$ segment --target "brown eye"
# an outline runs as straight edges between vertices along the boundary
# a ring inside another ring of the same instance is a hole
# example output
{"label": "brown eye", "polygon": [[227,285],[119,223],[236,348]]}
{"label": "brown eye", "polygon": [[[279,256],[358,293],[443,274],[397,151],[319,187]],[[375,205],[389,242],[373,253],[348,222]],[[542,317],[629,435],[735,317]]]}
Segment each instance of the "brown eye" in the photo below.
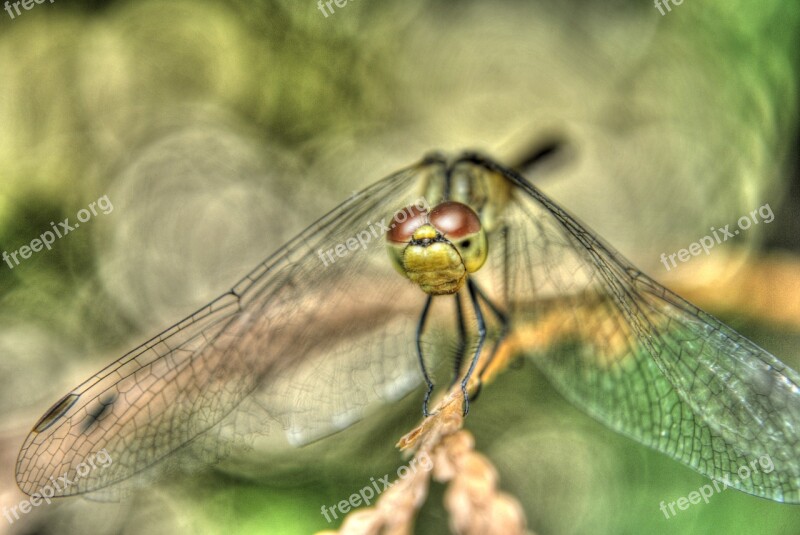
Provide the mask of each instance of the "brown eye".
{"label": "brown eye", "polygon": [[387,240],[396,243],[407,243],[412,240],[412,236],[417,229],[427,223],[427,212],[413,205],[410,205],[395,213],[389,226],[390,228],[387,234]]}
{"label": "brown eye", "polygon": [[471,235],[477,234],[481,229],[481,223],[476,213],[469,207],[461,203],[448,201],[437,205],[431,212],[429,216],[430,224],[434,226],[439,232],[449,239],[456,240]]}

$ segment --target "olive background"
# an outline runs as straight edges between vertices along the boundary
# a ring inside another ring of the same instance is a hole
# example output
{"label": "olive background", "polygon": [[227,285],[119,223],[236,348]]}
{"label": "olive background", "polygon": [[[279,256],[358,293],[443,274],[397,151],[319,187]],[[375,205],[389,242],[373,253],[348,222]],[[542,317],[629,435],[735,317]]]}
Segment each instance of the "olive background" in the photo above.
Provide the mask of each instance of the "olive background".
{"label": "olive background", "polygon": [[[800,5],[778,1],[687,0],[662,17],[650,1],[350,1],[326,19],[311,0],[135,1],[93,2],[58,0],[37,5],[13,19],[0,10],[0,249],[12,252],[105,194],[115,206],[13,269],[0,263],[0,508],[24,499],[13,480],[14,460],[27,430],[49,405],[92,372],[226,290],[257,263],[353,193],[432,150],[479,149],[510,165],[555,139],[563,149],[536,169],[521,169],[535,183],[656,279],[687,285],[710,282],[680,279],[683,269],[667,276],[659,259],[768,202],[776,214],[772,224],[756,226],[710,253],[745,252],[743,263],[778,254],[793,260],[800,251],[800,182],[798,178],[798,38]],[[523,503],[531,531],[541,534],[696,533],[791,534],[800,532],[800,508],[751,497],[729,489],[666,520],[658,507],[710,482],[689,469],[604,427],[564,401],[528,361],[486,387],[466,420],[479,448],[499,468],[501,487]],[[237,457],[221,465],[176,476],[112,505],[75,498],[38,508],[10,526],[0,520],[0,533],[308,533],[332,527],[319,512],[405,463],[393,444],[419,420],[420,390],[354,428],[299,451]],[[795,368],[800,368],[800,331],[728,311],[712,311]],[[434,484],[417,521],[417,533],[447,533],[442,487]],[[743,281],[734,276],[709,283],[721,296]]]}

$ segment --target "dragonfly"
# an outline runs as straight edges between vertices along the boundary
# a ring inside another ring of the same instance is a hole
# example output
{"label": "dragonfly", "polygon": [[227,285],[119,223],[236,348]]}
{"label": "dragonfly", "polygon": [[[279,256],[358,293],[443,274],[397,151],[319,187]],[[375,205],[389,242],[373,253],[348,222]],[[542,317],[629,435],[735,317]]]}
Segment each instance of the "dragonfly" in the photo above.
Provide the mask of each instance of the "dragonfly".
{"label": "dragonfly", "polygon": [[[434,153],[360,191],[300,233],[215,300],[102,369],[57,401],[35,424],[22,445],[16,465],[16,483],[29,495],[64,474],[73,484],[55,491],[56,497],[102,491],[163,467],[179,451],[201,451],[209,461],[224,456],[236,433],[247,433],[261,425],[277,430],[292,445],[301,446],[335,433],[426,385],[422,410],[426,416],[434,383],[431,372],[453,357],[453,385],[460,384],[465,415],[491,360],[511,337],[527,341],[519,351],[539,369],[565,398],[607,426],[686,465],[709,478],[724,481],[743,492],[781,502],[800,503],[800,376],[770,353],[651,279],[516,171],[478,153],[468,152],[453,156]],[[775,470],[739,480],[736,470],[768,454]],[[102,448],[114,461],[107,468],[78,474],[79,464]]]}

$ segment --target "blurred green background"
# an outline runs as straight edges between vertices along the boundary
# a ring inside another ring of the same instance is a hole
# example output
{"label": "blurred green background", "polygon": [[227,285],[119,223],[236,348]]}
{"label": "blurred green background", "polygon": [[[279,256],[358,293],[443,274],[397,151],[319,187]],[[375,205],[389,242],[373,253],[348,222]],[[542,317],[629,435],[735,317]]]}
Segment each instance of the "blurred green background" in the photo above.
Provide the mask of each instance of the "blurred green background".
{"label": "blurred green background", "polygon": [[[481,149],[508,163],[520,159],[546,140],[564,140],[567,150],[529,177],[652,276],[663,278],[659,254],[673,252],[768,202],[776,221],[750,230],[725,248],[750,251],[754,260],[780,249],[792,256],[800,253],[798,199],[798,4],[773,0],[758,3],[688,0],[662,17],[649,1],[351,1],[326,19],[311,0],[85,2],[54,0],[13,17],[0,10],[0,249],[12,252],[105,194],[115,207],[12,269],[0,263],[0,488],[0,507],[23,499],[13,480],[14,460],[25,433],[42,411],[83,377],[222,292],[272,251],[349,195],[433,149]],[[479,447],[500,470],[502,488],[522,501],[531,529],[540,534],[697,533],[800,534],[800,507],[777,504],[727,490],[667,521],[657,507],[703,486],[708,481],[679,464],[604,428],[562,400],[529,362],[488,387],[466,421]],[[392,444],[418,420],[420,391],[368,421],[301,451],[249,456],[159,485],[115,505],[73,499],[37,509],[11,526],[0,520],[0,533],[308,533],[331,527],[319,512],[404,463]],[[723,318],[797,369],[800,365],[800,330],[745,318],[734,311]],[[435,486],[418,519],[417,533],[447,533],[441,487]]]}

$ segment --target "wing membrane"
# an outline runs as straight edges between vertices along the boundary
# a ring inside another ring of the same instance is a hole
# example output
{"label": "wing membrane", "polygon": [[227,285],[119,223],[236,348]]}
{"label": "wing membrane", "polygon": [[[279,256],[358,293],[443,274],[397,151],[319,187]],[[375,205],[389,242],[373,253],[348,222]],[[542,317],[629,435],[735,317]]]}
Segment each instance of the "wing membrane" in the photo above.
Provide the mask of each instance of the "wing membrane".
{"label": "wing membrane", "polygon": [[[229,427],[241,432],[244,401],[252,401],[285,432],[290,443],[303,444],[347,426],[365,415],[372,406],[399,398],[422,381],[416,363],[415,328],[425,295],[394,272],[385,254],[381,233],[372,227],[420,198],[420,184],[451,171],[442,160],[431,159],[376,183],[326,215],[246,276],[231,291],[96,374],[62,399],[34,428],[22,447],[17,464],[17,480],[22,490],[31,494],[63,474],[75,482],[55,495],[96,492],[160,464],[169,454],[199,442],[209,458],[223,456]],[[686,464],[705,475],[722,480],[743,491],[780,501],[800,502],[800,376],[763,349],[646,277],[518,174],[470,154],[460,160],[507,178],[514,196],[499,218],[501,225],[490,236],[490,262],[476,276],[494,300],[507,308],[513,330],[529,341],[525,350],[566,397],[607,425]],[[104,448],[113,464],[85,475],[78,472],[81,463]],[[739,468],[767,455],[775,468],[739,477]],[[433,314],[430,338],[436,337],[450,313]],[[371,237],[369,246],[350,248],[358,235]]]}
{"label": "wing membrane", "polygon": [[[136,475],[210,431],[221,434],[220,422],[235,421],[242,401],[255,399],[269,417],[278,422],[292,443],[301,444],[342,428],[363,416],[371,405],[393,400],[409,392],[421,381],[414,348],[414,332],[424,296],[394,272],[387,260],[378,222],[389,220],[395,211],[419,199],[419,177],[441,171],[441,163],[423,163],[388,177],[363,191],[315,223],[245,277],[233,289],[188,318],[135,349],[80,385],[26,438],[18,458],[16,471],[19,488],[31,494],[64,474],[74,484],[56,492],[56,496],[96,491]],[[364,228],[371,237],[368,247],[351,250],[324,263],[320,253],[346,243]],[[79,465],[104,448],[113,462],[106,467],[79,474]],[[224,436],[202,442],[209,458],[223,454]]]}
{"label": "wing membrane", "polygon": [[[517,198],[506,214],[507,235],[503,253],[509,274],[506,292],[514,329],[530,330],[529,354],[565,397],[607,425],[682,462],[710,478],[729,481],[736,489],[778,501],[800,503],[800,376],[763,349],[642,274],[523,178],[484,160],[480,164],[503,174],[517,186]],[[752,469],[751,463],[767,455],[774,468],[768,473]]]}

